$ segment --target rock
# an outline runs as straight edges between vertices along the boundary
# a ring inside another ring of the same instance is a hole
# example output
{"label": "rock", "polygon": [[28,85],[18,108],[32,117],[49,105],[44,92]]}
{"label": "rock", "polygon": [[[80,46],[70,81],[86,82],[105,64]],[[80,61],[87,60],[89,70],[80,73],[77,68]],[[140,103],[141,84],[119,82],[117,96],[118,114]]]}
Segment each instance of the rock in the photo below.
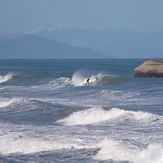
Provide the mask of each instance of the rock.
{"label": "rock", "polygon": [[136,68],[135,69],[135,73],[136,71],[135,77],[150,77],[159,78],[163,77],[163,60],[148,60],[150,61],[145,61],[143,64]]}

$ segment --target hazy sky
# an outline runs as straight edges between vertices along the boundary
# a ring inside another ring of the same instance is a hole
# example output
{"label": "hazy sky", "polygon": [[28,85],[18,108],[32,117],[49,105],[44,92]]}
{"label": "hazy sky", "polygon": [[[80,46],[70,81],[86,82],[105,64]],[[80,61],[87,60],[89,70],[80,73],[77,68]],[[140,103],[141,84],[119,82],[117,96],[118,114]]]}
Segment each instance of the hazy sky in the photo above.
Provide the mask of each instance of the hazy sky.
{"label": "hazy sky", "polygon": [[101,27],[108,27],[115,30],[128,30],[144,32],[154,32],[163,31],[163,0],[0,0],[0,31],[23,32],[38,28],[38,27],[48,25],[46,24],[60,25],[70,27],[85,27],[89,29],[93,29]]}

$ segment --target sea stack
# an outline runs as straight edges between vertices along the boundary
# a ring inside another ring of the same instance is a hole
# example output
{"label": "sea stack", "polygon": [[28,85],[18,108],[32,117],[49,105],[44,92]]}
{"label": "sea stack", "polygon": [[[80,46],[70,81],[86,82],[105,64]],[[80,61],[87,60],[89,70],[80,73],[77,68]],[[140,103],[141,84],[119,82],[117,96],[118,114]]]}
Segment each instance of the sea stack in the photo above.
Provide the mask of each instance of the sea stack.
{"label": "sea stack", "polygon": [[163,76],[163,60],[148,60],[150,61],[145,61],[143,64],[136,68],[135,69],[135,73],[136,71],[135,77],[145,77],[162,78]]}

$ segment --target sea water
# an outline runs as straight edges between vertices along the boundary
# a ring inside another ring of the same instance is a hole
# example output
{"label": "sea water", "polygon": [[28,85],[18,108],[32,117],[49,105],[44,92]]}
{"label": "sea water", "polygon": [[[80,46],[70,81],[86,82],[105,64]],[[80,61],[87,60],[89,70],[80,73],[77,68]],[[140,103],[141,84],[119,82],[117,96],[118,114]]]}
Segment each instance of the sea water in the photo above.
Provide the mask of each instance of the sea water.
{"label": "sea water", "polygon": [[[148,59],[101,59],[73,60],[0,60],[0,162],[5,163],[22,162],[34,163],[41,162],[47,163],[51,162],[82,163],[88,162],[91,163],[163,163],[163,78],[134,78],[135,73],[134,69]],[[89,83],[86,82],[89,77]]]}

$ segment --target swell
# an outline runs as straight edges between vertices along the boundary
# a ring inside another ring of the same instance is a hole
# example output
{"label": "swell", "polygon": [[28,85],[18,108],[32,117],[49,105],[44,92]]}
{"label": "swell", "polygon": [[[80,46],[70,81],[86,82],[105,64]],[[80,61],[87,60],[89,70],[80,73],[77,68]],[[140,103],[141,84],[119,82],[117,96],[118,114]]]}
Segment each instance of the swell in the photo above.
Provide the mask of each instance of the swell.
{"label": "swell", "polygon": [[104,75],[99,74],[96,76],[92,76],[91,78],[93,83],[94,81],[95,83],[95,85],[116,85],[127,81],[130,79],[119,77],[114,76]]}
{"label": "swell", "polygon": [[78,71],[73,74],[72,78],[64,77],[57,77],[50,75],[46,74],[30,75],[11,74],[4,75],[0,75],[0,84],[7,85],[21,85],[19,86],[25,85],[23,86],[34,85],[51,84],[55,84],[62,85],[62,84],[66,85],[83,86],[87,86],[87,80],[89,77],[89,84],[90,86],[107,85],[115,85],[127,82],[130,80],[128,78],[124,78],[115,76],[111,76],[106,74],[103,74],[99,73],[95,75],[89,75],[89,76],[85,74],[84,75],[78,72]]}
{"label": "swell", "polygon": [[76,107],[69,106],[60,104],[55,102],[43,99],[44,100],[38,99],[18,98],[14,98],[10,100],[9,98],[2,98],[4,99],[0,99],[0,119],[2,120],[6,120],[12,122],[22,122],[38,124],[40,125],[41,124],[53,123],[65,116],[68,116],[72,111],[76,110]]}
{"label": "swell", "polygon": [[158,125],[163,124],[163,118],[162,116],[143,111],[131,111],[118,108],[114,108],[114,107],[108,110],[100,106],[95,106],[88,109],[87,108],[86,110],[84,106],[77,106],[72,101],[72,104],[67,101],[67,103],[65,102],[61,102],[61,100],[50,99],[32,98],[15,98],[11,99],[7,98],[1,98],[0,101],[0,119],[7,120],[15,122],[22,121],[22,122],[39,123],[43,124],[56,122],[67,126],[84,125],[99,123],[102,123],[106,121],[113,121],[119,123],[127,123],[131,124],[136,123],[142,123],[152,125],[152,123],[158,123]]}
{"label": "swell", "polygon": [[62,83],[66,84],[70,83],[70,78],[62,77],[55,77],[47,74],[31,75],[26,75],[12,74],[9,74],[5,75],[1,75],[0,78],[0,84],[11,85],[21,86],[36,85],[42,85],[47,84],[51,83],[49,84],[53,84],[55,83],[59,85],[60,84],[64,84]]}

